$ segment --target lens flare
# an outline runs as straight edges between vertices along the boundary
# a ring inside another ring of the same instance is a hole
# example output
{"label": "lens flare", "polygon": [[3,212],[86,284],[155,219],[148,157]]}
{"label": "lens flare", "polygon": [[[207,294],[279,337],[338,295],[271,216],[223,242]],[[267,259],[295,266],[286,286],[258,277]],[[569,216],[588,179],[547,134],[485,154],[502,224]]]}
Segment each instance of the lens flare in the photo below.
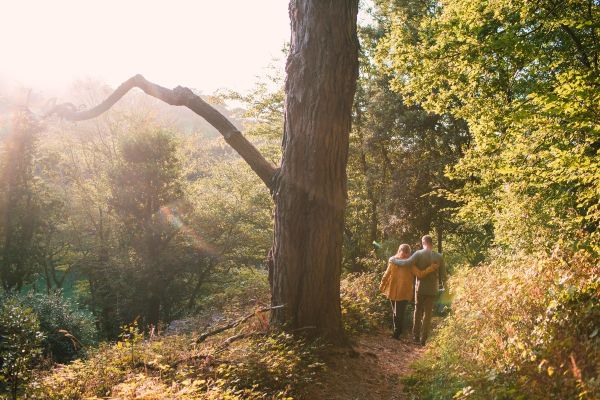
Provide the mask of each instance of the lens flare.
{"label": "lens flare", "polygon": [[195,247],[205,253],[212,255],[218,254],[215,248],[204,240],[199,234],[184,223],[177,215],[177,208],[172,206],[162,206],[159,211],[162,217],[191,241]]}

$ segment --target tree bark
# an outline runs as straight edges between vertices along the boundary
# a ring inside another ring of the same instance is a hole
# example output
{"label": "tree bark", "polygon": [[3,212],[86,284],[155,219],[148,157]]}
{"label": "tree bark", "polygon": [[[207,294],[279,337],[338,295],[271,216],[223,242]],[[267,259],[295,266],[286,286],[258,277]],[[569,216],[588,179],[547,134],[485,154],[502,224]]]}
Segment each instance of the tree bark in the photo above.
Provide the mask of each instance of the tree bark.
{"label": "tree bark", "polygon": [[356,32],[357,0],[291,0],[289,9],[292,31],[290,54],[287,63],[285,117],[282,164],[277,179],[274,195],[276,205],[271,288],[273,305],[285,304],[284,308],[276,310],[270,315],[272,323],[294,330],[304,326],[317,327],[311,333],[335,341],[343,337],[339,295],[346,186],[346,169],[352,106],[358,68],[358,43]]}

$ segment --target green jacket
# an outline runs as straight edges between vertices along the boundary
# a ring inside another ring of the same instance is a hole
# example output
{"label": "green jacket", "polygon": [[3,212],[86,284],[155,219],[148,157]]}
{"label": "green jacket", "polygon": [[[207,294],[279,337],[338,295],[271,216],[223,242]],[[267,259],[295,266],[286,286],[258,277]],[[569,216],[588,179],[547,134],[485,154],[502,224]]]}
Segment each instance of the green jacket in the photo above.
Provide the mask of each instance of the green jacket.
{"label": "green jacket", "polygon": [[438,263],[439,267],[437,271],[428,275],[421,279],[417,278],[415,290],[417,295],[438,295],[439,284],[440,285],[446,286],[447,277],[444,259],[442,254],[429,250],[423,249],[416,251],[410,258],[401,260],[393,257],[389,261],[399,266],[410,266],[415,265],[419,270],[424,270],[434,262]]}

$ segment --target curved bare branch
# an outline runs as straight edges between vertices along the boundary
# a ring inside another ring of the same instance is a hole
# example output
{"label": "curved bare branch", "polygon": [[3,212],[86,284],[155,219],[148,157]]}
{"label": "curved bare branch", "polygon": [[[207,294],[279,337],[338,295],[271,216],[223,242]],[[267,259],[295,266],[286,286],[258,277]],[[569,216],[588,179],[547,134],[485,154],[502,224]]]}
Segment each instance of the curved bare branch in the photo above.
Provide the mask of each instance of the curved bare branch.
{"label": "curved bare branch", "polygon": [[54,107],[46,116],[56,115],[71,121],[81,121],[95,118],[108,110],[130,90],[136,86],[147,94],[174,106],[185,106],[203,118],[219,131],[226,141],[248,164],[267,186],[271,188],[277,168],[263,157],[261,153],[256,149],[226,117],[195,94],[189,88],[178,86],[171,90],[146,80],[143,76],[138,74],[121,84],[108,98],[98,105],[88,110],[77,110],[75,106],[69,103],[61,104]]}

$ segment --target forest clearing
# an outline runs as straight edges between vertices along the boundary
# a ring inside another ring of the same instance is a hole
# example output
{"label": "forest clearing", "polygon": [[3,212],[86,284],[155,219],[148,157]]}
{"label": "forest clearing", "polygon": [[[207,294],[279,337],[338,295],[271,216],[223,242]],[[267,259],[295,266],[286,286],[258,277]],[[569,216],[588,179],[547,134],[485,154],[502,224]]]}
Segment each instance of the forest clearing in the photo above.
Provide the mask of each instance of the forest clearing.
{"label": "forest clearing", "polygon": [[56,4],[8,0],[1,8],[0,37],[5,59],[0,70],[0,399],[56,400],[101,399],[340,399],[459,400],[600,399],[600,337],[600,1],[592,0],[289,0],[153,3],[136,0],[82,4],[73,0],[56,0]]}

